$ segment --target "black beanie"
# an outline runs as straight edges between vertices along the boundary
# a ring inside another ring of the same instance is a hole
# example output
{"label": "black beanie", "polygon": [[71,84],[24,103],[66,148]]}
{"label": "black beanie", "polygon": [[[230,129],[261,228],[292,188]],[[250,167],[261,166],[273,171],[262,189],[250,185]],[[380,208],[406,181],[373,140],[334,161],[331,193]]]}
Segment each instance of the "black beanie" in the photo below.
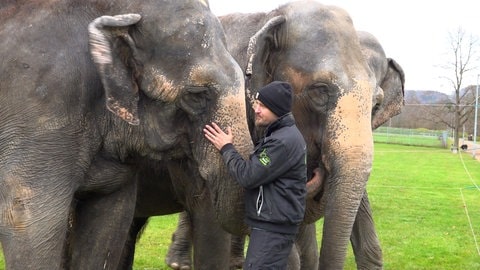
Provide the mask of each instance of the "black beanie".
{"label": "black beanie", "polygon": [[291,111],[292,103],[292,89],[291,85],[287,82],[278,81],[274,81],[262,87],[258,92],[257,99],[260,101],[268,108],[277,116],[280,117]]}

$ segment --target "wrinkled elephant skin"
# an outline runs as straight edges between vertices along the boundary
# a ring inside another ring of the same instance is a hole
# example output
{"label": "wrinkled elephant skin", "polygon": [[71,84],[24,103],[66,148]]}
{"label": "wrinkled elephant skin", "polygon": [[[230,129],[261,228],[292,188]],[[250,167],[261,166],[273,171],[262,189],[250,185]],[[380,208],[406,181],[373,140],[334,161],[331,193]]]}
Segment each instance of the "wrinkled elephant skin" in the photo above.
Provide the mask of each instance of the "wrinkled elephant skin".
{"label": "wrinkled elephant skin", "polygon": [[[268,13],[226,15],[220,18],[226,34],[229,50],[244,69],[247,76],[247,95],[250,102],[259,88],[272,80],[282,80],[290,82],[295,90],[293,111],[298,126],[307,141],[309,174],[319,167],[325,176],[323,193],[307,201],[306,224],[324,217],[324,224],[319,269],[343,269],[348,242],[354,226],[370,226],[367,230],[375,232],[373,225],[357,220],[356,211],[370,211],[366,194],[366,184],[371,170],[373,150],[372,121],[378,118],[378,123],[397,114],[398,110],[389,111],[394,101],[403,106],[403,72],[393,80],[398,83],[393,89],[402,91],[389,94],[388,84],[381,76],[387,77],[383,72],[390,72],[388,64],[383,71],[377,71],[366,60],[366,53],[349,16],[346,12],[338,8],[309,1],[301,1],[290,3]],[[249,111],[250,128],[253,128],[253,112]],[[385,96],[392,97],[392,103],[385,103]],[[374,260],[371,264],[374,268],[378,267],[378,261]],[[367,201],[367,208],[360,207],[362,201]],[[380,246],[375,235],[373,245]],[[256,130],[252,137],[258,137]]]}
{"label": "wrinkled elephant skin", "polygon": [[[357,130],[374,129],[398,113],[403,106],[404,74],[400,66],[392,59],[387,58],[379,42],[371,34],[364,32],[356,32],[358,40],[346,14],[342,11],[335,8],[302,2],[314,13],[318,12],[330,19],[305,21],[312,16],[294,4],[285,6],[269,13],[229,15],[220,18],[227,32],[227,41],[229,48],[246,73],[253,78],[248,79],[250,92],[247,98],[250,102],[257,88],[251,85],[261,85],[275,79],[285,79],[297,86],[296,107],[295,114],[297,121],[302,122],[305,136],[310,143],[309,172],[319,171],[312,179],[321,178],[321,181],[311,181],[311,190],[318,190],[318,182],[322,183],[327,176],[347,170],[348,156],[344,162],[325,161],[321,159],[340,156],[328,148],[321,148],[322,140],[329,140],[325,135],[326,123],[335,120],[335,114],[329,113],[336,106],[335,101],[339,95],[348,95],[345,90],[336,89],[331,80],[351,76],[358,76],[353,72],[348,73],[334,65],[349,62],[342,57],[347,44],[353,44],[350,48],[354,51],[359,69],[364,71],[365,90],[355,92],[365,104],[371,103],[370,111],[361,111],[362,107],[358,105],[352,106],[351,111],[340,117],[355,116],[368,118],[371,113],[371,122],[365,121],[360,125],[351,125],[342,130],[335,130],[335,136],[342,136],[344,132],[356,137]],[[357,214],[350,217],[349,222],[355,219],[350,237],[356,260],[358,269],[381,269],[383,264],[381,247],[376,234],[371,211],[364,185],[368,178],[368,173],[364,173],[363,179],[352,176],[335,181],[349,182],[342,188],[350,192],[350,185],[362,185],[361,192],[353,194],[360,201]],[[296,247],[300,252],[301,269],[309,270],[318,268],[318,257],[316,245],[314,222],[324,216],[327,199],[333,195],[321,187],[319,193],[310,196],[305,223],[296,241]],[[168,265],[190,267],[189,255],[190,248],[188,244],[192,226],[187,214],[182,214],[169,251],[167,261]],[[301,36],[313,34],[317,28],[317,38],[324,36],[328,40],[333,39],[331,47],[337,48],[339,59],[334,57],[314,40]],[[285,29],[297,35],[298,41],[290,41]],[[350,29],[347,34],[336,28],[328,29],[338,24],[345,29]],[[242,253],[232,254],[233,261],[242,257]],[[341,144],[337,142],[338,148],[348,152],[349,144],[341,148]],[[266,63],[265,66],[252,61],[261,56],[261,63]],[[369,170],[369,164],[363,164],[360,169]],[[346,24],[330,23],[337,20],[346,21]],[[321,256],[329,261],[331,252]],[[305,31],[293,31],[295,25]],[[328,63],[323,66],[315,61],[323,62],[323,58]],[[300,71],[292,72],[294,63]],[[253,115],[250,110],[249,120],[253,123]],[[344,259],[337,257],[330,260],[338,260],[338,264]],[[232,245],[238,245],[238,239],[234,238]],[[334,164],[327,170],[326,166],[329,162]],[[335,31],[339,31],[339,38],[335,38]],[[330,248],[343,248],[343,246],[335,245]],[[371,141],[365,141],[367,146],[371,146]],[[288,269],[298,269],[298,265]],[[348,232],[342,237],[349,237]],[[250,36],[252,41],[248,47]],[[331,186],[325,187],[331,191]],[[287,48],[285,43],[291,44]]]}
{"label": "wrinkled elephant skin", "polygon": [[[117,269],[121,253],[135,210],[137,181],[140,175],[153,173],[162,184],[165,200],[172,203],[161,211],[168,213],[195,206],[205,213],[216,233],[223,234],[218,222],[231,231],[245,231],[242,221],[241,190],[229,176],[216,149],[203,138],[202,127],[215,120],[221,126],[231,126],[238,135],[236,146],[246,155],[252,147],[246,122],[244,82],[241,70],[226,49],[224,33],[218,19],[210,12],[207,1],[188,0],[170,1],[89,1],[85,3],[74,0],[56,1],[41,1],[25,0],[0,3],[0,134],[0,239],[6,262],[6,269]],[[229,256],[228,234],[224,233],[216,245],[226,245],[219,257]],[[180,195],[189,203],[174,201]],[[169,179],[179,179],[179,185]]]}

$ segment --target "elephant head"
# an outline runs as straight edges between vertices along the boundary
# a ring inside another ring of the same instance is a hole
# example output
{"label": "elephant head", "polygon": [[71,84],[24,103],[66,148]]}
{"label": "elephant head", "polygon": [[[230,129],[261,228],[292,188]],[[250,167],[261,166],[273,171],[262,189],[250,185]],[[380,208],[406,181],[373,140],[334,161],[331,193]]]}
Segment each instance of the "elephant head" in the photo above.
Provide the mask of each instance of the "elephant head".
{"label": "elephant head", "polygon": [[[348,243],[356,215],[371,171],[373,150],[372,123],[373,102],[376,91],[376,79],[365,59],[361,45],[351,19],[345,11],[337,7],[327,6],[311,1],[300,1],[288,3],[271,12],[246,15],[234,14],[220,18],[226,32],[228,47],[241,66],[245,67],[247,95],[250,102],[260,87],[274,80],[288,81],[292,84],[295,93],[293,111],[298,126],[307,141],[308,155],[308,172],[310,176],[317,167],[323,174],[324,187],[320,193],[307,201],[306,222],[312,222],[323,216],[324,220],[320,268],[333,269],[343,268]],[[251,110],[248,120],[254,119]]]}
{"label": "elephant head", "polygon": [[379,41],[370,33],[362,31],[357,32],[362,51],[366,58],[368,64],[371,70],[374,74],[377,82],[374,94],[372,117],[372,129],[375,129],[387,121],[394,116],[399,114],[404,105],[404,93],[405,75],[403,70],[399,64],[393,59],[387,58],[383,49]]}
{"label": "elephant head", "polygon": [[[146,156],[156,160],[169,160],[170,170],[197,170],[187,177],[196,177],[206,180],[219,221],[230,231],[244,230],[242,222],[231,222],[231,220],[241,220],[242,191],[234,181],[225,181],[229,176],[218,152],[211,144],[206,142],[202,134],[203,125],[214,121],[225,127],[230,126],[237,135],[236,145],[241,153],[247,154],[251,148],[251,142],[246,121],[244,83],[241,69],[226,49],[223,30],[216,17],[211,14],[205,1],[187,1],[193,8],[185,5],[181,11],[176,11],[176,5],[165,5],[161,14],[176,14],[180,19],[172,20],[170,16],[155,16],[148,5],[132,4],[128,9],[139,10],[132,6],[138,5],[143,16],[136,14],[129,14],[114,16],[103,16],[96,19],[89,26],[91,54],[96,65],[105,91],[107,108],[115,115],[130,124],[136,135],[146,142],[138,151],[140,156]],[[180,173],[170,172],[178,176]]]}

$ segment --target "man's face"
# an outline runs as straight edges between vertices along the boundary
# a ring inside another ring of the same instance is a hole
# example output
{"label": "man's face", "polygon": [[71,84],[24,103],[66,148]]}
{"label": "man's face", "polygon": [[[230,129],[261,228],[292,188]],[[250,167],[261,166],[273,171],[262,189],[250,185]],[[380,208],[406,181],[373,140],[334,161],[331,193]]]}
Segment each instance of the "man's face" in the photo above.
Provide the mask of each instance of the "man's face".
{"label": "man's face", "polygon": [[278,119],[278,117],[260,101],[256,100],[253,106],[254,106],[255,116],[255,125],[258,127],[265,127],[269,125]]}

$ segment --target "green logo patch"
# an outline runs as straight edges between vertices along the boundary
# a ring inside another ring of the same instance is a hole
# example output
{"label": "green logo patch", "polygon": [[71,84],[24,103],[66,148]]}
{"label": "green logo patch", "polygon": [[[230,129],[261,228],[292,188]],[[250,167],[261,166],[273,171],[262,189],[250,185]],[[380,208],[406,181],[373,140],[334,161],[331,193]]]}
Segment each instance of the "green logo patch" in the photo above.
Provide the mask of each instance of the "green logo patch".
{"label": "green logo patch", "polygon": [[259,158],[259,160],[262,165],[267,166],[271,163],[270,157],[267,155],[266,150],[267,149],[262,149],[264,150],[260,153]]}

